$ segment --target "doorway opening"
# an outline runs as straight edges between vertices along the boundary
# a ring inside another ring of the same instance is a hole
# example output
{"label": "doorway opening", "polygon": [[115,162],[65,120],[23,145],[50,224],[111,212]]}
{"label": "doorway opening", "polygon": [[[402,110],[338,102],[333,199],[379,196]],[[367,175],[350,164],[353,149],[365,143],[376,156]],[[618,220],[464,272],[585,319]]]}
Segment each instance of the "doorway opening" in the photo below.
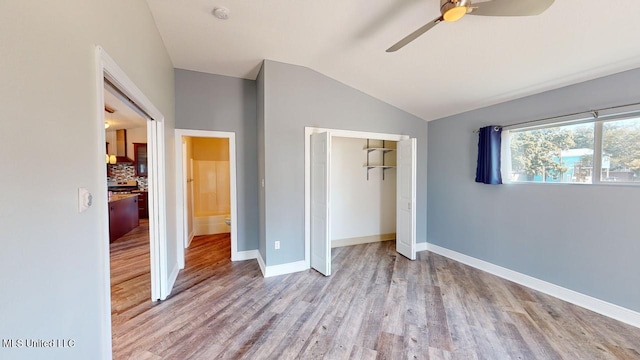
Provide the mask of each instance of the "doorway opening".
{"label": "doorway opening", "polygon": [[110,232],[107,181],[107,172],[105,150],[106,142],[105,123],[108,119],[105,115],[105,84],[110,84],[123,98],[127,99],[146,120],[147,156],[146,170],[147,174],[148,206],[149,257],[151,301],[166,299],[170,292],[178,272],[177,265],[169,274],[166,246],[166,208],[164,136],[164,116],[107,53],[102,47],[96,45],[96,127],[98,143],[96,145],[96,167],[99,178],[103,180],[105,185],[97,189],[94,199],[101,219],[102,229],[100,241],[103,272],[103,313],[105,317],[103,322],[102,353],[104,358],[110,358],[112,349],[111,287],[110,248],[109,236]]}
{"label": "doorway opening", "polygon": [[[378,229],[390,229],[395,216],[395,227],[396,251],[409,259],[414,260],[416,255],[416,211],[415,207],[416,197],[416,140],[405,135],[385,134],[329,129],[305,128],[305,259],[310,267],[327,276],[331,274],[331,249],[334,244],[332,239],[337,238],[344,225],[334,220],[338,216],[349,216],[349,228],[353,229],[353,221],[358,215],[351,217],[349,199],[340,198],[333,186],[350,180],[346,179],[339,180],[331,172],[338,171],[345,172],[345,169],[340,169],[333,162],[342,163],[333,152],[341,147],[334,149],[333,142],[343,143],[342,138],[351,138],[356,147],[363,146],[358,150],[360,154],[366,153],[368,160],[359,165],[366,170],[366,177],[385,176],[396,172],[396,186],[391,192],[387,189],[384,196],[387,204],[391,198],[395,199],[395,210],[391,216],[387,213],[372,224],[363,224],[364,227],[378,226]],[[338,239],[336,246],[342,242],[346,245],[384,240],[394,235],[383,231],[373,236],[355,237],[344,240]],[[371,152],[380,152],[375,162],[371,162]],[[346,190],[346,194],[351,198],[358,196]],[[356,139],[366,139],[367,143],[361,143]],[[387,154],[396,153],[395,159]],[[369,186],[361,186],[359,191]]]}
{"label": "doorway opening", "polygon": [[332,248],[374,242],[395,240],[396,234],[396,146],[397,142],[392,141],[334,136],[331,143],[330,194],[330,235]]}
{"label": "doorway opening", "polygon": [[194,237],[215,235],[217,237],[228,235],[230,244],[230,257],[232,261],[238,260],[237,235],[237,198],[235,133],[229,132],[175,129],[176,166],[177,202],[178,206],[177,217],[178,258],[181,269],[185,266],[185,249],[188,248]]}
{"label": "doorway opening", "polygon": [[151,271],[148,197],[147,130],[147,117],[142,113],[106,80],[104,88],[106,155],[109,225],[111,302],[112,327],[117,329],[117,324],[127,321],[151,306]]}

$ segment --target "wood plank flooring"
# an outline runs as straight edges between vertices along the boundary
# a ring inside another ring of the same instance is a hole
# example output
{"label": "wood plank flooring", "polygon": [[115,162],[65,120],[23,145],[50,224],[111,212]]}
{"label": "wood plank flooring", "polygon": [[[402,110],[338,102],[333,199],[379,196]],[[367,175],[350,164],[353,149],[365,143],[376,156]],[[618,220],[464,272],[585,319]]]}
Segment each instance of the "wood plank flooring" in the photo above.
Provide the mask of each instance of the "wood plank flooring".
{"label": "wood plank flooring", "polygon": [[619,322],[431,253],[421,252],[416,261],[409,261],[395,252],[393,241],[382,242],[332,249],[333,275],[327,278],[312,270],[264,279],[255,260],[230,263],[229,237],[224,235],[196,237],[187,253],[186,269],[181,272],[171,296],[163,302],[150,303],[148,236],[144,225],[112,244],[112,302],[114,359],[640,359],[640,329]]}

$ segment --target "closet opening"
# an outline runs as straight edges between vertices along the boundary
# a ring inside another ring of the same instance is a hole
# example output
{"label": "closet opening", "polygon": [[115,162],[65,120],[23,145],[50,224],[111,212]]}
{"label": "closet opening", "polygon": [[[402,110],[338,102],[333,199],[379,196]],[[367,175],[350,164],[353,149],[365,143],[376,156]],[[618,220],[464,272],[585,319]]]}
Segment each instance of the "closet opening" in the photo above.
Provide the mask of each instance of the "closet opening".
{"label": "closet opening", "polygon": [[396,141],[342,137],[333,137],[331,147],[332,159],[330,173],[330,185],[331,189],[330,198],[330,231],[331,248],[383,241],[396,241]]}
{"label": "closet opening", "polygon": [[330,129],[306,128],[305,133],[305,258],[310,266],[326,276],[331,275],[331,248],[396,239],[396,251],[414,261],[416,250],[416,139],[405,135],[371,133]]}

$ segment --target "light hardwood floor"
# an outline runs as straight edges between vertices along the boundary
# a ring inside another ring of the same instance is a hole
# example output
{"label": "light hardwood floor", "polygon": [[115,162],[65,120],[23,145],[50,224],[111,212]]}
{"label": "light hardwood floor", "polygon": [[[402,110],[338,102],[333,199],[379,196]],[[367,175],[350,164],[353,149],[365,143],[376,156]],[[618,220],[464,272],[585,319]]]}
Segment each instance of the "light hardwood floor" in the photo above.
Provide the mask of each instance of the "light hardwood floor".
{"label": "light hardwood floor", "polygon": [[334,275],[326,278],[313,270],[264,279],[255,260],[230,263],[229,237],[222,235],[196,237],[187,253],[186,269],[181,272],[171,296],[163,302],[150,303],[148,239],[144,225],[112,244],[113,359],[555,359],[640,359],[640,329],[627,325],[431,253],[421,252],[416,261],[409,261],[395,252],[393,241],[382,242],[332,249]]}

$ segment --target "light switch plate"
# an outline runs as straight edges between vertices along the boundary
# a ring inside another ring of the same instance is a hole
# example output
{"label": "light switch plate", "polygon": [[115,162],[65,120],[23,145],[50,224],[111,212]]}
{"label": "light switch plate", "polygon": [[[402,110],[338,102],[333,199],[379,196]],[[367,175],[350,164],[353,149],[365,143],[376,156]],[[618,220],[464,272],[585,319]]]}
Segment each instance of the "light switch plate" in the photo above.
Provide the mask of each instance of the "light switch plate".
{"label": "light switch plate", "polygon": [[92,194],[85,188],[81,187],[79,188],[78,189],[78,209],[79,213],[81,213],[87,210],[92,204]]}

